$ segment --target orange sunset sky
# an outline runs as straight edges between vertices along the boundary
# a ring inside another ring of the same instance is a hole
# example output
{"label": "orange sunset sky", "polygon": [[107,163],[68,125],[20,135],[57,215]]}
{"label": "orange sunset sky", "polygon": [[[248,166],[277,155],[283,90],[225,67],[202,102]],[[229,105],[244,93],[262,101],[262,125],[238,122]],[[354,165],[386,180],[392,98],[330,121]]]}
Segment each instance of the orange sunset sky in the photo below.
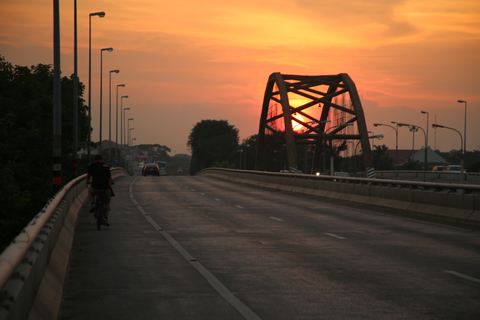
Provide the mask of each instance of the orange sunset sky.
{"label": "orange sunset sky", "polygon": [[[405,122],[426,128],[427,120],[422,110],[430,112],[430,121],[458,129],[463,135],[465,110],[459,99],[467,100],[467,150],[480,149],[480,0],[354,0],[332,1],[309,0],[175,1],[153,0],[78,0],[78,55],[80,80],[88,86],[88,31],[89,13],[105,11],[105,18],[92,17],[92,140],[97,141],[99,136],[100,74],[100,48],[113,47],[115,51],[103,53],[103,139],[108,138],[108,79],[110,70],[119,69],[120,74],[112,74],[112,113],[115,118],[116,85],[124,83],[127,87],[119,89],[119,96],[128,95],[129,99],[123,99],[123,107],[130,107],[126,117],[135,119],[131,124],[135,144],[160,143],[171,148],[173,153],[190,153],[186,145],[191,130],[196,123],[204,119],[227,120],[239,130],[241,140],[257,133],[266,81],[272,72],[305,75],[349,74],[357,86],[366,116],[368,130],[386,135],[381,143],[395,149],[395,132],[387,127],[374,127],[373,123]],[[53,64],[53,1],[37,0],[0,0],[0,54],[15,65]],[[70,76],[73,72],[73,1],[60,1],[62,76]],[[459,135],[450,130],[429,128],[429,145],[443,151],[460,148]],[[399,149],[411,149],[412,135],[407,128],[399,128]],[[415,137],[416,149],[423,144],[423,135],[420,131]]]}

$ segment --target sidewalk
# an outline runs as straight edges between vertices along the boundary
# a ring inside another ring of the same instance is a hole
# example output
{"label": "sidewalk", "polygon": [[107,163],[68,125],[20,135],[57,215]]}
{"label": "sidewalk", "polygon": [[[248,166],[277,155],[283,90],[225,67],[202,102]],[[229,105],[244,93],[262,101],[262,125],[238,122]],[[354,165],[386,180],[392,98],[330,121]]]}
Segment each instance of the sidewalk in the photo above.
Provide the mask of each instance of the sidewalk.
{"label": "sidewalk", "polygon": [[93,216],[89,211],[90,204],[86,201],[78,217],[60,311],[59,319],[242,319],[241,315],[217,293],[202,275],[189,264],[141,214],[131,200],[128,187],[135,177],[126,177],[116,180],[114,187],[116,195],[112,200],[112,210],[109,218],[111,227],[102,226],[102,230],[98,231]]}

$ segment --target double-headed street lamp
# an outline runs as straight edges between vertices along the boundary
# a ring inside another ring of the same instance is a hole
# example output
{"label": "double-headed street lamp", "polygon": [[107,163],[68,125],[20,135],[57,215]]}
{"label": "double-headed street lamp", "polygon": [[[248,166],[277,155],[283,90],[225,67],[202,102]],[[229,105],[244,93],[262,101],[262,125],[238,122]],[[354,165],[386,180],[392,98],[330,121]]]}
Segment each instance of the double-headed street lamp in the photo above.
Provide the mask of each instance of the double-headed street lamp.
{"label": "double-headed street lamp", "polygon": [[90,159],[90,155],[91,133],[91,112],[92,108],[91,103],[91,17],[93,16],[97,16],[101,18],[105,17],[105,12],[101,12],[90,13],[89,16],[89,64],[88,93],[88,116],[89,122],[88,132],[88,136],[87,155],[89,161]]}
{"label": "double-headed street lamp", "polygon": [[459,134],[461,141],[461,180],[463,181],[465,176],[464,173],[464,140],[461,133],[456,129],[442,125],[436,124],[432,124],[432,126],[434,129],[441,128],[449,129],[455,131]]}
{"label": "double-headed street lamp", "polygon": [[[429,142],[429,112],[425,111],[421,111],[422,114],[426,114],[427,115],[427,119],[426,136],[426,144],[428,148]],[[428,153],[426,150],[425,155],[425,161],[428,165]]]}
{"label": "double-headed street lamp", "polygon": [[103,90],[103,70],[102,72],[103,66],[103,52],[105,51],[112,52],[114,48],[108,47],[110,48],[106,48],[100,49],[101,54],[100,73],[100,130],[99,134],[100,144],[100,154],[102,150],[102,116],[103,110],[102,110]]}
{"label": "double-headed street lamp", "polygon": [[112,143],[111,134],[111,74],[113,73],[117,73],[117,74],[121,71],[117,69],[115,70],[110,70],[109,73],[109,157],[110,165],[112,162],[112,155],[111,148],[112,150],[111,141]]}
{"label": "double-headed street lamp", "polygon": [[418,130],[419,128],[424,134],[425,139],[424,156],[424,182],[426,179],[427,161],[427,145],[428,145],[426,132],[425,131],[424,129],[418,126],[409,124],[402,123],[398,123],[396,124],[400,127],[405,126],[409,127],[410,130],[414,132]]}
{"label": "double-headed street lamp", "polygon": [[464,128],[463,145],[464,154],[466,151],[466,139],[467,133],[466,129],[467,123],[467,101],[463,100],[457,100],[458,103],[464,103],[465,105],[465,113]]}
{"label": "double-headed street lamp", "polygon": [[387,126],[391,128],[395,131],[396,137],[396,141],[395,158],[395,176],[398,177],[398,140],[398,129],[393,126],[387,124],[375,123],[374,124],[375,127],[380,126]]}

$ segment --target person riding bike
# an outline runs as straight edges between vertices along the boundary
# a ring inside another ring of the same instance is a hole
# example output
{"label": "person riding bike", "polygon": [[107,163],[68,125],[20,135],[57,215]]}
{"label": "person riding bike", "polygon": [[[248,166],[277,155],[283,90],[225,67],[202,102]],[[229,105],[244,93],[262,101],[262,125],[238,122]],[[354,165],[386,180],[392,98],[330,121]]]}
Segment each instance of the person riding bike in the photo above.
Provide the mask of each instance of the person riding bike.
{"label": "person riding bike", "polygon": [[95,196],[100,196],[104,203],[104,216],[105,218],[103,224],[109,227],[108,217],[110,209],[111,191],[111,185],[113,184],[113,180],[111,176],[110,169],[106,163],[104,162],[101,154],[96,154],[94,157],[94,161],[88,168],[87,176],[86,181],[87,185],[90,184],[91,179],[91,184],[88,195],[91,202],[92,212],[94,211],[95,201]]}

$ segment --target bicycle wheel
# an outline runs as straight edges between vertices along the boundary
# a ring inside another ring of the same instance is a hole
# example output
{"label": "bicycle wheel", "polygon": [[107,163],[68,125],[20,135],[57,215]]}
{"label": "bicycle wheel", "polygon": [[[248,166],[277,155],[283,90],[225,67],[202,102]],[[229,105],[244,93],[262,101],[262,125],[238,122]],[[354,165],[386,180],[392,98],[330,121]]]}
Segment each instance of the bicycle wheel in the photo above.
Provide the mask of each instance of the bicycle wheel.
{"label": "bicycle wheel", "polygon": [[97,225],[97,229],[100,230],[101,228],[102,223],[104,214],[103,215],[104,205],[102,201],[97,201],[96,208],[96,215]]}

